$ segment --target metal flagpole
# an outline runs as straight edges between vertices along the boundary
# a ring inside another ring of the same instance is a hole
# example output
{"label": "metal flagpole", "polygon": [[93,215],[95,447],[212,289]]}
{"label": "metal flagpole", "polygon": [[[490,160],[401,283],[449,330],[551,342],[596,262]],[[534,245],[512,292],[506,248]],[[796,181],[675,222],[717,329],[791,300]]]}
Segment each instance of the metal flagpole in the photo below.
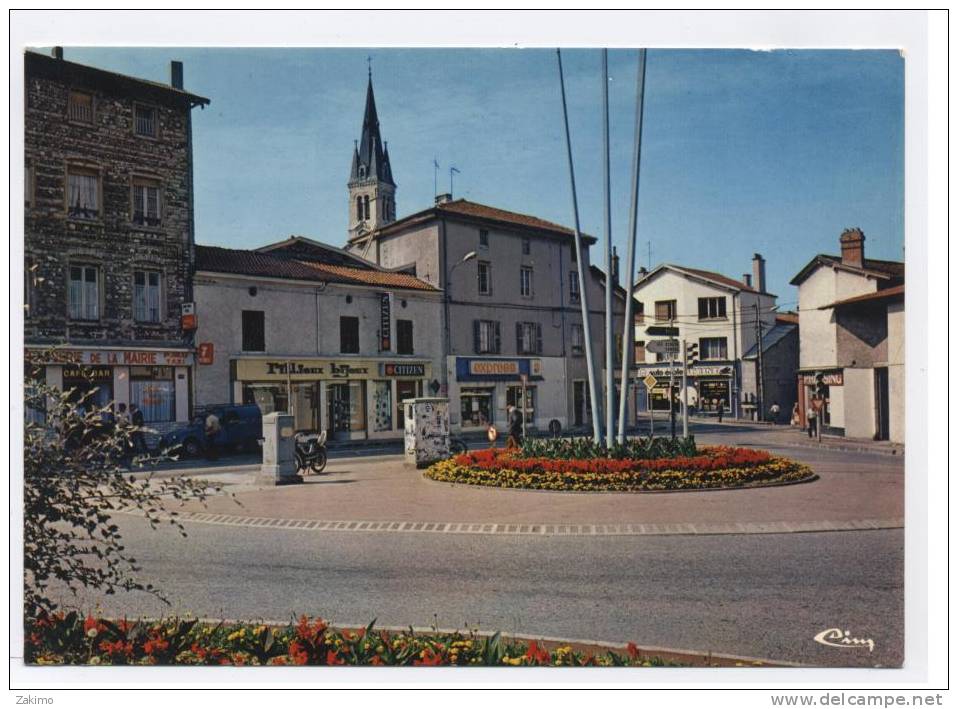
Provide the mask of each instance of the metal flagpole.
{"label": "metal flagpole", "polygon": [[591,335],[588,304],[588,290],[584,273],[582,244],[572,151],[561,57],[561,51],[557,48],[557,55],[564,122],[574,217],[574,235],[577,271],[585,352],[587,365],[589,390],[592,404],[592,419],[594,441],[598,446],[601,442],[601,400],[597,395],[597,381],[595,369],[593,342]]}
{"label": "metal flagpole", "polygon": [[606,446],[611,447],[613,443],[614,429],[613,413],[614,391],[612,295],[611,216],[609,113],[608,82],[608,49],[602,49],[603,141],[603,177],[604,199],[605,271],[605,341],[606,431]]}
{"label": "metal flagpole", "polygon": [[631,361],[634,355],[635,327],[633,321],[633,297],[635,274],[635,249],[637,234],[637,219],[642,128],[643,117],[646,56],[646,49],[639,49],[638,65],[635,136],[634,141],[632,184],[632,196],[629,233],[630,237],[627,255],[628,267],[627,294],[622,343],[622,372],[620,390],[618,430],[617,440],[622,443],[625,438],[628,389],[631,372]]}
{"label": "metal flagpole", "polygon": [[680,345],[682,349],[682,361],[683,365],[681,385],[682,389],[682,397],[683,417],[682,421],[683,429],[683,438],[688,438],[689,433],[688,428],[688,396],[687,383],[688,361],[688,353],[686,340],[683,338]]}

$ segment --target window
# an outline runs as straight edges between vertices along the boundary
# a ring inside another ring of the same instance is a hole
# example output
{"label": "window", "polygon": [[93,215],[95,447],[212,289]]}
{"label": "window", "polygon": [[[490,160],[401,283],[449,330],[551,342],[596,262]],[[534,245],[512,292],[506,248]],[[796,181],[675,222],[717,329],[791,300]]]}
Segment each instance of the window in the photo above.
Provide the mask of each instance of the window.
{"label": "window", "polygon": [[533,322],[516,322],[517,354],[541,354],[542,350],[542,339],[541,324]]}
{"label": "window", "polygon": [[397,354],[403,354],[410,355],[414,354],[413,333],[413,321],[408,320],[396,319],[397,341]]}
{"label": "window", "polygon": [[533,269],[528,267],[520,267],[520,295],[523,297],[532,297],[533,291]]}
{"label": "window", "polygon": [[584,330],[582,324],[571,324],[571,350],[573,356],[582,356],[584,353],[585,342],[584,337]]}
{"label": "window", "polygon": [[645,341],[636,341],[634,351],[634,361],[637,363],[642,363],[646,361]]}
{"label": "window", "polygon": [[34,183],[34,171],[32,165],[26,165],[25,168],[24,179],[25,201],[25,206],[29,207],[33,205]]}
{"label": "window", "polygon": [[344,316],[340,318],[340,349],[341,353],[352,354],[358,354],[360,350],[359,335],[359,318],[351,316]]}
{"label": "window", "polygon": [[474,349],[477,354],[492,353],[499,353],[501,350],[500,329],[500,325],[498,321],[481,320],[474,320]]}
{"label": "window", "polygon": [[570,290],[570,301],[577,302],[580,298],[580,291],[578,275],[578,271],[572,271],[569,276]]}
{"label": "window", "polygon": [[68,296],[69,302],[68,313],[71,320],[99,320],[99,312],[100,291],[99,284],[99,268],[91,265],[74,265],[70,267]]}
{"label": "window", "polygon": [[530,255],[531,251],[531,243],[529,237],[522,237],[522,255]]}
{"label": "window", "polygon": [[489,234],[488,230],[484,229],[479,229],[479,246],[484,249],[488,248],[489,244]]}
{"label": "window", "polygon": [[155,271],[134,271],[134,319],[139,322],[157,323],[161,320],[160,308],[161,300],[160,273]]}
{"label": "window", "polygon": [[712,319],[722,319],[726,318],[726,297],[708,297],[708,298],[698,298],[698,316],[699,320]]}
{"label": "window", "polygon": [[666,321],[673,320],[676,316],[676,300],[671,300],[667,301],[655,301],[655,317],[656,321]]}
{"label": "window", "polygon": [[356,217],[357,221],[363,221],[364,218],[363,213],[363,204],[361,196],[356,196]]}
{"label": "window", "polygon": [[73,121],[88,123],[93,123],[94,118],[93,107],[93,95],[88,93],[79,91],[71,91],[68,100],[68,118]]}
{"label": "window", "polygon": [[175,421],[175,386],[172,367],[161,366],[153,367],[136,366],[130,368],[131,403],[136,404],[143,413],[145,423]]}
{"label": "window", "polygon": [[370,199],[368,195],[363,196],[363,203],[364,219],[370,219]]}
{"label": "window", "polygon": [[702,360],[722,360],[727,359],[727,338],[722,337],[720,338],[702,338],[699,340],[700,344],[700,354]]}
{"label": "window", "polygon": [[256,311],[244,310],[242,313],[242,347],[243,351],[254,352],[266,352],[265,339],[265,315],[264,311]]}
{"label": "window", "polygon": [[157,121],[156,110],[151,107],[135,104],[134,107],[134,130],[137,135],[149,137],[156,137]]}
{"label": "window", "polygon": [[99,175],[96,171],[75,167],[69,167],[67,178],[67,214],[72,217],[88,219],[96,219],[99,215]]}
{"label": "window", "polygon": [[132,190],[133,194],[132,202],[133,206],[133,222],[140,225],[155,226],[161,224],[160,213],[160,187],[156,181],[138,178],[134,178]]}
{"label": "window", "polygon": [[480,261],[477,266],[478,280],[478,293],[481,295],[491,295],[491,263]]}
{"label": "window", "polygon": [[634,308],[634,314],[635,322],[640,323],[644,322],[644,302],[633,300]]}

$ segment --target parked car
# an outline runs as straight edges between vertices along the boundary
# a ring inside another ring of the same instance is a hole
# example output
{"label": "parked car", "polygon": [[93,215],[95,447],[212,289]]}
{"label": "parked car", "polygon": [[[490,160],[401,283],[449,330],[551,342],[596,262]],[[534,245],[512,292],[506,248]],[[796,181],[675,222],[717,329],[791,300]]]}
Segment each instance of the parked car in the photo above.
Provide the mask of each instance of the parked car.
{"label": "parked car", "polygon": [[205,421],[210,412],[217,414],[220,422],[220,430],[215,439],[216,444],[220,450],[233,450],[250,452],[260,450],[258,441],[262,434],[262,419],[259,407],[253,403],[249,405],[219,405],[207,406],[197,410],[189,424],[173,430],[163,436],[160,441],[160,450],[168,450],[178,446],[180,453],[188,457],[196,457],[203,454],[205,446]]}

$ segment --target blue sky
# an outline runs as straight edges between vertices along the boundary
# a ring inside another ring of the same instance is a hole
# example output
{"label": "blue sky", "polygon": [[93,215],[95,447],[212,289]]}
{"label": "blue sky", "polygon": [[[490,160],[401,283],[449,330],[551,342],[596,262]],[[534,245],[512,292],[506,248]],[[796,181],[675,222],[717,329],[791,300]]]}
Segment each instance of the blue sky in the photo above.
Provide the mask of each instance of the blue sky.
{"label": "blue sky", "polygon": [[[369,54],[383,138],[389,143],[400,217],[427,207],[433,202],[433,157],[441,163],[440,192],[449,190],[449,165],[457,166],[454,195],[570,225],[572,216],[555,51],[537,49],[316,49],[66,48],[66,59],[167,83],[170,58],[184,61],[187,89],[211,98],[211,106],[194,112],[196,227],[197,243],[247,248],[299,233],[340,246],[345,241],[347,214],[346,186],[353,142],[360,133]],[[749,271],[752,253],[761,252],[767,259],[769,285],[784,309],[793,307],[798,294],[787,282],[816,252],[838,253],[838,236],[845,227],[860,226],[866,234],[867,256],[901,260],[903,243],[904,133],[904,60],[894,51],[753,51],[652,49],[648,56],[638,232],[638,264],[645,265],[651,240],[653,264],[669,262],[719,271],[735,278]],[[602,235],[601,92],[600,50],[563,51],[583,230]],[[632,140],[634,127],[636,51],[610,51],[613,238],[624,260],[627,241]]]}

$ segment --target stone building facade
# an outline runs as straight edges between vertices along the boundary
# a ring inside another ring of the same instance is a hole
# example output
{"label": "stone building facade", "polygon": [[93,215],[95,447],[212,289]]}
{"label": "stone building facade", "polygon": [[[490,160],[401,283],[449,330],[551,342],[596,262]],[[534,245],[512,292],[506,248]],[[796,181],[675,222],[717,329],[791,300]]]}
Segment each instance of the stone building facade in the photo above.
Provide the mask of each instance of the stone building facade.
{"label": "stone building facade", "polygon": [[182,305],[190,301],[193,252],[192,108],[208,104],[210,100],[184,91],[182,64],[173,61],[169,86],[65,61],[59,48],[52,57],[28,51],[25,57],[26,114],[25,119],[25,340],[29,360],[43,366],[46,381],[63,389],[95,385],[97,402],[137,403],[150,424],[160,428],[189,417],[193,342],[181,323]]}

